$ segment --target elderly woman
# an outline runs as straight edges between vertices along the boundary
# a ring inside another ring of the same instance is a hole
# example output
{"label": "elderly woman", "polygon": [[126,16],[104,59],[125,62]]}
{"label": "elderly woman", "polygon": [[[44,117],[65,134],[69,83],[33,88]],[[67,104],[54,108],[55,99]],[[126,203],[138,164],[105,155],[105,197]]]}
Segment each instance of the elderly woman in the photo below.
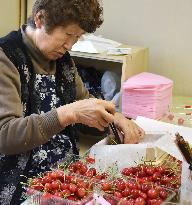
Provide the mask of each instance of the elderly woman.
{"label": "elderly woman", "polygon": [[78,137],[76,133],[76,124],[83,124],[90,127],[94,127],[102,131],[113,121],[118,129],[124,132],[124,143],[137,143],[143,135],[143,130],[131,121],[126,119],[119,113],[115,113],[115,107],[113,103],[98,99],[91,98],[88,92],[85,88],[74,64],[68,52],[81,36],[86,32],[91,33],[95,31],[102,23],[102,8],[97,0],[36,0],[33,6],[32,15],[28,20],[27,25],[23,25],[19,31],[13,31],[6,36],[0,39],[0,146],[0,205],[18,204],[21,197],[22,190],[20,184],[20,174],[29,177],[48,170],[49,165],[63,158],[66,153],[71,153],[78,154]]}

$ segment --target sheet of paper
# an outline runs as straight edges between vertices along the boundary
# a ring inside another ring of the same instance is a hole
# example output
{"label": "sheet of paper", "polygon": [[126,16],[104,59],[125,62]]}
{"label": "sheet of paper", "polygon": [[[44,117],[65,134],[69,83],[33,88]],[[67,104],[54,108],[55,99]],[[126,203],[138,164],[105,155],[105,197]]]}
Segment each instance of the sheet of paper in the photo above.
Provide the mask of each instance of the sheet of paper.
{"label": "sheet of paper", "polygon": [[175,125],[168,123],[163,122],[151,119],[140,116],[139,115],[135,121],[139,126],[141,126],[146,132],[150,131],[148,132],[167,132],[172,134],[172,136],[175,136],[175,132],[176,134],[177,132],[184,137],[184,139],[188,141],[191,145],[192,143],[192,128],[181,126]]}
{"label": "sheet of paper", "polygon": [[184,127],[162,122],[139,116],[136,120],[136,123],[143,128],[146,132],[150,131],[151,132],[164,132],[168,134],[166,135],[165,135],[157,141],[156,140],[155,145],[165,151],[174,156],[180,160],[183,160],[183,157],[180,151],[175,143],[175,133],[177,133],[177,132],[184,137],[185,140],[192,144],[192,128]]}
{"label": "sheet of paper", "polygon": [[192,128],[188,128],[180,126],[177,126],[170,124],[142,117],[138,117],[135,122],[144,129],[146,133],[145,137],[140,144],[130,144],[124,145],[126,144],[116,145],[106,145],[107,140],[104,139],[95,145],[91,150],[91,154],[93,154],[101,167],[108,167],[112,163],[117,162],[119,168],[122,168],[127,162],[131,167],[136,163],[133,161],[137,161],[142,158],[145,154],[145,149],[148,147],[157,147],[180,160],[183,160],[183,156],[175,143],[175,133],[178,132],[190,143],[192,143]]}
{"label": "sheet of paper", "polygon": [[79,52],[83,52],[95,54],[104,52],[105,51],[109,49],[107,48],[114,48],[120,45],[122,45],[121,44],[115,41],[108,39],[92,35],[84,35],[82,39],[81,39],[76,43],[73,45],[72,50],[72,51]]}
{"label": "sheet of paper", "polygon": [[107,44],[113,46],[111,47],[116,47],[121,45],[122,44],[118,42],[110,39],[104,38],[101,36],[97,36],[93,34],[85,34],[87,35],[83,35],[83,40],[88,40],[94,42],[106,43]]}
{"label": "sheet of paper", "polygon": [[94,53],[92,54],[96,53],[94,54],[101,52],[101,49],[100,51],[96,49],[92,43],[93,42],[87,41],[78,41],[77,43],[73,45],[72,50],[73,51],[77,52],[81,52]]}
{"label": "sheet of paper", "polygon": [[91,150],[90,154],[95,157],[96,163],[96,169],[99,170],[104,171],[110,167],[115,167],[116,165],[120,171],[123,167],[135,166],[137,161],[138,163],[146,154],[146,144],[140,144],[135,147],[136,146],[126,144],[122,144],[120,145],[105,145],[93,146]]}
{"label": "sheet of paper", "polygon": [[[144,89],[148,88],[149,89],[155,89],[163,87],[163,88],[168,86],[169,87],[173,84],[172,80],[171,80],[167,78],[166,77],[151,73],[147,72],[143,72],[130,78],[125,82],[124,81],[123,87],[126,89],[127,86],[130,89],[140,89],[138,88]],[[149,80],[150,78],[150,82]]]}

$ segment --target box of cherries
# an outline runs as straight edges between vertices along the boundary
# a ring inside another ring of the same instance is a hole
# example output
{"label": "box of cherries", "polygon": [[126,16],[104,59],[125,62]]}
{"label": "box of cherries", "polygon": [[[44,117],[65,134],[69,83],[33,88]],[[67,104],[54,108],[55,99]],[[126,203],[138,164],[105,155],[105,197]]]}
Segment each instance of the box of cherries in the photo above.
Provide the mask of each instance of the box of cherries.
{"label": "box of cherries", "polygon": [[94,167],[95,162],[94,158],[87,156],[80,158],[76,156],[71,156],[60,162],[52,166],[52,170],[41,174],[40,176],[28,179],[27,185],[25,185],[27,198],[30,198],[31,203],[37,205],[86,205],[95,204],[94,195],[94,191],[95,183],[97,183],[108,177],[107,173],[97,171]]}
{"label": "box of cherries", "polygon": [[180,162],[173,158],[166,159],[166,163],[159,165],[157,165],[151,162],[143,161],[141,163],[134,166],[128,166],[118,170],[117,164],[115,163],[102,170],[98,168],[98,163],[96,167],[94,157],[89,156],[85,156],[82,158],[74,157],[59,163],[50,171],[42,174],[42,175],[28,180],[27,187],[27,196],[30,197],[32,202],[37,205],[88,205],[99,204],[104,205],[108,204],[117,205],[158,205],[172,200],[177,201],[177,196],[179,192],[181,171]]}

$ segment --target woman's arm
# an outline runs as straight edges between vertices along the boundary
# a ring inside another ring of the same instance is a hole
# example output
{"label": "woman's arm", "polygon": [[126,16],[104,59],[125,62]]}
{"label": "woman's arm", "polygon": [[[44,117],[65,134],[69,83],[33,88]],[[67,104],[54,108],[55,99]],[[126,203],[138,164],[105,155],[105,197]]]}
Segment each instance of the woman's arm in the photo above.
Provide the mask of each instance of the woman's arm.
{"label": "woman's arm", "polygon": [[39,115],[35,114],[25,117],[23,115],[23,107],[21,103],[20,77],[18,71],[5,55],[1,49],[0,51],[0,152],[7,154],[15,154],[27,151],[42,144],[47,142],[54,134],[58,133],[67,126],[71,124],[80,123],[87,125],[91,127],[95,127],[102,131],[114,120],[115,106],[113,103],[93,98],[76,101],[76,102],[62,106],[49,112]]}
{"label": "woman's arm", "polygon": [[16,68],[10,61],[6,56],[0,48],[0,152],[7,154],[15,154],[27,151],[42,144],[47,142],[53,135],[59,132],[63,129],[59,122],[57,113],[56,109],[44,114],[39,115],[33,114],[27,117],[23,117],[23,107],[21,103],[21,90],[20,77],[18,72]]}

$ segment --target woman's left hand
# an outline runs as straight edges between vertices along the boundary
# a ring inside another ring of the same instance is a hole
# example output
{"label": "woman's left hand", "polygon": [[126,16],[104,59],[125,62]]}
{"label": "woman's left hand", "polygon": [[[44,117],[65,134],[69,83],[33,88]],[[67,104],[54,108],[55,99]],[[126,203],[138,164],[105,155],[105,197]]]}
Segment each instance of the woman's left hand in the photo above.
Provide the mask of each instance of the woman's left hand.
{"label": "woman's left hand", "polygon": [[139,143],[139,142],[144,136],[144,130],[141,128],[135,123],[133,121],[126,118],[120,113],[115,113],[115,118],[114,122],[116,126],[122,135],[124,140],[123,141],[124,144],[134,144]]}

